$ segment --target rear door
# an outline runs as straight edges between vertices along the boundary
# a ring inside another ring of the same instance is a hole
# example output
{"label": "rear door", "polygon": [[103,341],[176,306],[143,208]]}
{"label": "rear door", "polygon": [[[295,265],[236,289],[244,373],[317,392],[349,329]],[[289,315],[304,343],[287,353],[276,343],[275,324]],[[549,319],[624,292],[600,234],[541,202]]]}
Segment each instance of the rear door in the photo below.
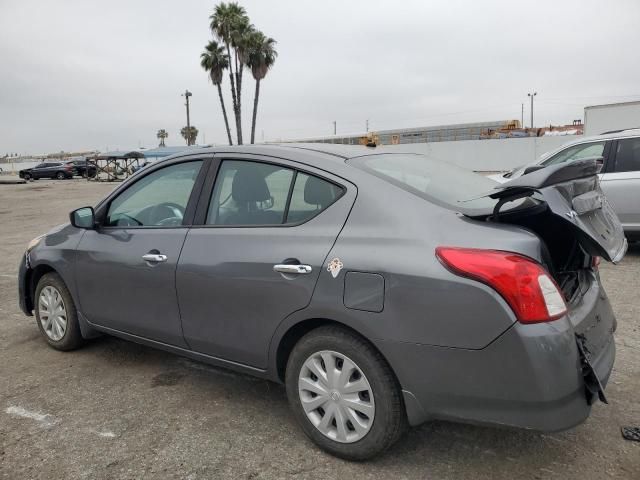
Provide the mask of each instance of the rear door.
{"label": "rear door", "polygon": [[260,368],[266,368],[269,342],[278,324],[290,314],[309,305],[321,269],[326,268],[326,258],[346,220],[356,195],[355,186],[325,172],[290,161],[250,155],[226,154],[219,158],[219,168],[211,170],[198,206],[197,223],[187,234],[178,265],[176,279],[183,330],[186,341],[193,350],[228,360]]}
{"label": "rear door", "polygon": [[613,146],[612,164],[602,176],[601,181],[601,187],[612,207],[618,216],[626,232],[640,233],[640,137],[618,139]]}
{"label": "rear door", "polygon": [[569,224],[588,253],[595,256],[600,256],[609,261],[616,262],[622,259],[628,247],[620,221],[602,191],[597,173],[600,168],[595,159],[591,158],[554,165],[528,174],[495,187],[499,191],[489,196],[505,201],[537,194],[546,203],[553,213]]}

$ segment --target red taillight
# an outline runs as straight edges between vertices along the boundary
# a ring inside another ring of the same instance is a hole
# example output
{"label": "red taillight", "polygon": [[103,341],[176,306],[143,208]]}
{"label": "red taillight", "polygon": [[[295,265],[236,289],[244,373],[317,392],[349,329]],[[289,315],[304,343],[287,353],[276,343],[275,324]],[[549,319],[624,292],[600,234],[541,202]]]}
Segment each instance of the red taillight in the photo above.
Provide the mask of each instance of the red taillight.
{"label": "red taillight", "polygon": [[593,270],[598,270],[601,262],[601,257],[597,256],[593,256],[592,259],[592,266]]}
{"label": "red taillight", "polygon": [[540,264],[529,258],[515,253],[502,251],[451,247],[437,247],[436,252],[437,258],[450,270],[455,274],[476,280],[486,284],[494,289],[503,297],[513,310],[518,320],[522,323],[535,323],[552,321],[559,318],[567,312],[567,307],[558,287],[546,271]]}

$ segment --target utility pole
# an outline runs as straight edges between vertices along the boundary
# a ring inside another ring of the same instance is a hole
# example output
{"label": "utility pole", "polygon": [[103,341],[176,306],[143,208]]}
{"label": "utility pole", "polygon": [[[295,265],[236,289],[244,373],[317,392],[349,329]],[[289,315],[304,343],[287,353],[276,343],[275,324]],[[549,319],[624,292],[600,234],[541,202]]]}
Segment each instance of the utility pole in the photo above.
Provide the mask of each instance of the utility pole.
{"label": "utility pole", "polygon": [[369,119],[367,119],[366,122],[366,131],[368,134],[369,130]]}
{"label": "utility pole", "polygon": [[337,122],[335,121],[333,121],[333,125],[334,129],[333,134],[336,135],[337,133]]}
{"label": "utility pole", "polygon": [[530,114],[531,112],[531,127],[533,130],[534,126],[534,117],[533,108],[534,98],[537,94],[537,92],[532,92],[534,93],[527,93],[528,97],[530,97],[531,107]]}
{"label": "utility pole", "polygon": [[191,138],[190,121],[189,102],[189,98],[193,94],[187,90],[186,89],[184,94],[182,94],[186,99],[186,104],[187,128],[187,146],[191,146]]}
{"label": "utility pole", "polygon": [[524,128],[524,103],[521,103],[521,128]]}

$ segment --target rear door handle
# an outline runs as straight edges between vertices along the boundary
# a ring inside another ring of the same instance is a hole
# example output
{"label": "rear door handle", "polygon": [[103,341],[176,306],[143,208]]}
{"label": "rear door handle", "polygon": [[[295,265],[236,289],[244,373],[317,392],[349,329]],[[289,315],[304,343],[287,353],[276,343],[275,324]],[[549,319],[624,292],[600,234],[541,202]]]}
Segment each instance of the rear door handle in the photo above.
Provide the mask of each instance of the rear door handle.
{"label": "rear door handle", "polygon": [[148,253],[144,255],[143,254],[142,259],[148,262],[156,263],[165,262],[167,261],[167,256],[163,254],[158,254]]}
{"label": "rear door handle", "polygon": [[308,274],[312,272],[312,268],[310,265],[294,264],[277,264],[273,266],[273,270],[280,273],[289,274]]}

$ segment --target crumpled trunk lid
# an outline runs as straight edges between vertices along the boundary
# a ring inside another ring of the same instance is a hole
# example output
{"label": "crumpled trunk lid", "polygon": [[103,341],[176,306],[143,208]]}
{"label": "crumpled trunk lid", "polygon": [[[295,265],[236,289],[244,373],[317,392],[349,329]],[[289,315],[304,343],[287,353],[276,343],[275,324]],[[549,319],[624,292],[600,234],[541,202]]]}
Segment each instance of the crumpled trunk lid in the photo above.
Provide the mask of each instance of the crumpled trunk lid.
{"label": "crumpled trunk lid", "polygon": [[[529,197],[545,203],[554,215],[562,221],[576,237],[584,250],[592,256],[599,256],[608,261],[616,263],[622,259],[627,249],[627,241],[621,224],[601,189],[597,175],[598,167],[595,159],[591,158],[548,167],[541,169],[495,187],[496,191],[487,195],[498,200],[492,212],[486,215],[494,221],[500,221],[500,209],[508,202]],[[566,235],[565,231],[558,231],[557,235]]]}

